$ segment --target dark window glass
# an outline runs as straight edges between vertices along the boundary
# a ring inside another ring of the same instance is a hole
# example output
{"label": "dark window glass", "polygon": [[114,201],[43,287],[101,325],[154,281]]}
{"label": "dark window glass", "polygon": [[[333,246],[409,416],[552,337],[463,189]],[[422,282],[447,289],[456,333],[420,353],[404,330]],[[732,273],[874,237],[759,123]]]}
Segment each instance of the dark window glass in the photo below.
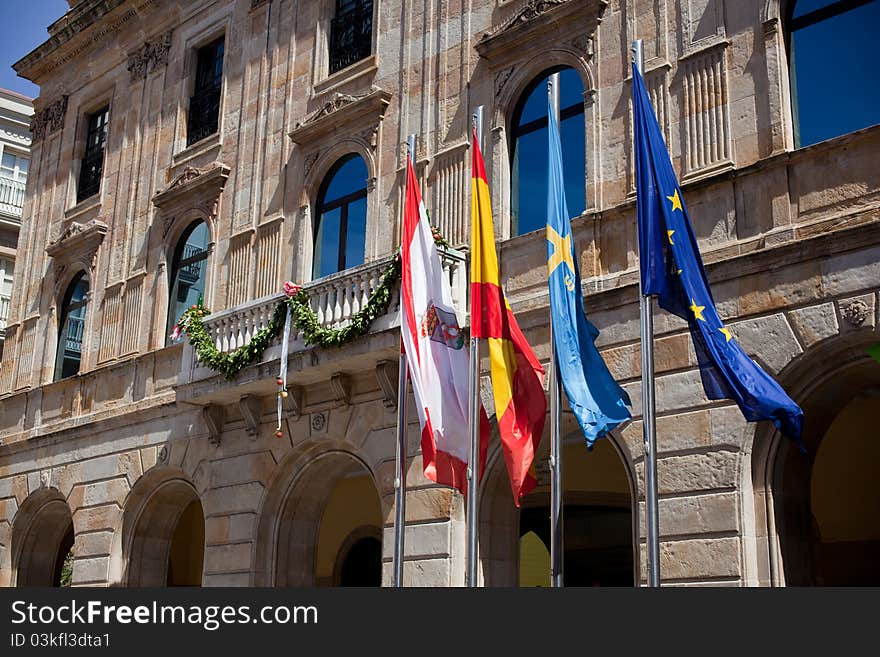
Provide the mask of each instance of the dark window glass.
{"label": "dark window glass", "polygon": [[174,340],[170,336],[173,328],[184,311],[193,305],[203,301],[206,286],[209,233],[207,225],[204,221],[197,221],[189,226],[179,241],[174,254],[169,287],[170,293],[166,336],[166,344],[182,340],[182,336]]}
{"label": "dark window glass", "polygon": [[108,129],[109,115],[109,108],[106,107],[95,113],[88,116],[88,122],[85,151],[81,164],[77,193],[77,203],[99,192],[103,170],[104,152]]}
{"label": "dark window glass", "polygon": [[316,216],[313,278],[318,278],[362,264],[364,260],[364,250],[366,238],[366,190],[367,169],[363,159],[355,154],[350,154],[337,162],[327,175],[319,191]]}
{"label": "dark window glass", "polygon": [[880,21],[880,3],[876,0],[799,0],[788,4],[787,27],[795,146],[802,147],[880,123],[880,90],[874,65],[874,42]]}
{"label": "dark window glass", "polygon": [[[549,70],[532,82],[524,93],[513,115],[511,139],[511,235],[521,235],[544,227],[546,223],[548,149],[547,92],[547,79],[555,70]],[[560,126],[566,196],[569,213],[573,218],[585,210],[585,176],[586,172],[583,86],[580,76],[573,68],[557,69],[560,75]]]}
{"label": "dark window glass", "polygon": [[54,380],[58,380],[70,377],[79,373],[81,361],[87,298],[90,285],[83,271],[70,283],[64,297],[59,318],[59,335]]}
{"label": "dark window glass", "polygon": [[373,0],[337,0],[335,15],[331,22],[329,53],[329,70],[331,74],[369,56],[372,48],[372,32]]}
{"label": "dark window glass", "polygon": [[224,46],[224,38],[222,37],[210,44],[199,49],[197,55],[196,74],[193,95],[190,100],[187,125],[187,146],[197,142],[218,131],[219,114],[221,95]]}

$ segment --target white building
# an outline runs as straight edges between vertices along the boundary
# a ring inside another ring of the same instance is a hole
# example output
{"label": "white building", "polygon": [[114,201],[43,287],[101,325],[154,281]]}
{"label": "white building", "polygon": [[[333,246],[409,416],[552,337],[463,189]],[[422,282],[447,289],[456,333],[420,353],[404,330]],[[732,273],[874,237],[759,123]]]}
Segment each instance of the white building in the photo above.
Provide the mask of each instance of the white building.
{"label": "white building", "polygon": [[16,248],[21,221],[25,189],[30,161],[30,145],[31,141],[30,124],[34,112],[32,99],[9,90],[0,89],[0,355],[2,355],[6,326],[9,310]]}

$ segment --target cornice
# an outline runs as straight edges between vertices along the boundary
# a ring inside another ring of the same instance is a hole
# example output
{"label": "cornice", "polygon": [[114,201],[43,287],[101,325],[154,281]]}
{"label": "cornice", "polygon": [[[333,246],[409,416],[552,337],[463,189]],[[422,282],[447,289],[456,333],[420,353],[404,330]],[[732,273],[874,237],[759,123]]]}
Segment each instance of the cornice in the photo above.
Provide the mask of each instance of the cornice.
{"label": "cornice", "polygon": [[215,162],[206,168],[187,167],[163,190],[156,193],[153,197],[152,201],[155,206],[162,208],[172,205],[182,198],[197,194],[212,198],[218,197],[223,190],[231,169],[227,165]]}

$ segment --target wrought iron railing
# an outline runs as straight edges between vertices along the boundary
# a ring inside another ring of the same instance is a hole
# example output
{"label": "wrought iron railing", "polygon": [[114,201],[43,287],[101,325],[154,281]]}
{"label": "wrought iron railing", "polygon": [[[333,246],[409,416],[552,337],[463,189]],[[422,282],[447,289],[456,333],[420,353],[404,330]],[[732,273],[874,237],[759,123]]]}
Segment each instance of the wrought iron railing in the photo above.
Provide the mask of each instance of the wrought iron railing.
{"label": "wrought iron railing", "polygon": [[9,314],[10,306],[10,297],[6,295],[0,295],[0,336],[4,335]]}
{"label": "wrought iron railing", "polygon": [[367,0],[363,2],[358,2],[354,7],[337,15],[331,22],[329,53],[329,70],[331,74],[343,69],[358,61],[367,57],[371,54],[372,44],[372,28],[373,6],[372,0]]}
{"label": "wrought iron railing", "polygon": [[82,160],[77,193],[77,203],[98,193],[103,171],[104,150],[102,141],[101,146],[88,150]]}
{"label": "wrought iron railing", "polygon": [[190,100],[187,125],[187,147],[217,132],[219,123],[219,115],[222,85],[218,85],[201,90],[194,94]]}
{"label": "wrought iron railing", "polygon": [[67,317],[67,330],[65,338],[65,355],[74,355],[79,356],[82,352],[82,342],[83,338],[84,322],[83,318],[72,316]]}

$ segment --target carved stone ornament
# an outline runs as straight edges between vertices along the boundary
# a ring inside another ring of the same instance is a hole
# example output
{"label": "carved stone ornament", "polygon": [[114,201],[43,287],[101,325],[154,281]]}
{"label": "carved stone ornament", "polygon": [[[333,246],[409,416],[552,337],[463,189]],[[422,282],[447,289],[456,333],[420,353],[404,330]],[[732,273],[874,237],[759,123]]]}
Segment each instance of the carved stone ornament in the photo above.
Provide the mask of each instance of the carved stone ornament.
{"label": "carved stone ornament", "polygon": [[325,433],[327,429],[327,412],[319,412],[311,414],[311,422],[310,422],[312,433]]}
{"label": "carved stone ornament", "polygon": [[[316,144],[323,143],[324,138],[332,134],[341,126],[345,126],[348,134],[355,134],[360,131],[376,129],[390,103],[391,93],[374,86],[367,94],[353,95],[336,92],[316,110],[297,123],[295,128],[289,135],[294,142],[300,144],[312,143]],[[373,142],[371,136],[367,143]]]}
{"label": "carved stone ornament", "polygon": [[56,260],[56,265],[60,267],[73,261],[88,262],[94,268],[97,250],[108,230],[107,224],[96,219],[83,223],[74,221],[70,222],[57,239],[51,242],[46,248],[46,253]]}
{"label": "carved stone ornament", "polygon": [[270,1],[268,0],[251,0],[251,10],[253,10],[260,6]]}
{"label": "carved stone ornament", "polygon": [[398,373],[398,367],[392,361],[386,360],[382,360],[377,363],[376,368],[376,378],[383,395],[383,405],[388,409],[397,409],[398,386],[396,380]]}
{"label": "carved stone ornament", "polygon": [[56,101],[35,114],[31,122],[30,128],[32,135],[32,141],[35,142],[42,140],[44,136],[53,132],[59,129],[63,126],[63,122],[68,103],[68,96],[65,95]]}
{"label": "carved stone ornament", "polygon": [[513,73],[516,67],[510,67],[497,73],[495,77],[495,93],[497,97]]}
{"label": "carved stone ornament", "polygon": [[529,0],[510,18],[493,31],[484,33],[475,45],[480,56],[500,66],[509,66],[524,55],[522,44],[526,42],[570,44],[588,59],[591,55],[592,47],[590,35],[594,33],[608,5],[608,0]]}
{"label": "carved stone ornament", "polygon": [[209,433],[209,442],[215,446],[220,446],[222,432],[225,419],[225,410],[222,405],[210,404],[202,408],[202,414],[204,422]]}
{"label": "carved stone ornament", "polygon": [[347,405],[350,404],[350,395],[351,385],[348,376],[342,373],[336,373],[331,376],[331,386],[337,401]]}
{"label": "carved stone ornament", "polygon": [[331,98],[322,105],[319,109],[307,116],[301,121],[297,123],[297,128],[305,126],[321,118],[339,110],[349,104],[367,97],[370,94],[353,95],[336,92]]}
{"label": "carved stone ornament", "polygon": [[851,326],[858,327],[862,325],[867,319],[869,312],[869,306],[863,301],[859,300],[855,300],[842,308],[842,315]]}
{"label": "carved stone ornament", "polygon": [[157,461],[160,464],[166,464],[168,460],[169,452],[167,445],[163,445],[160,449],[158,454]]}
{"label": "carved stone ornament", "polygon": [[247,434],[254,439],[258,438],[262,412],[262,405],[260,397],[255,395],[245,395],[240,398],[239,405],[240,411],[244,420]]}
{"label": "carved stone ornament", "polygon": [[145,78],[160,67],[167,65],[171,44],[172,32],[168,31],[159,39],[153,42],[145,42],[141,48],[129,55],[127,67],[130,73],[132,82]]}
{"label": "carved stone ornament", "polygon": [[530,0],[511,18],[498,29],[494,34],[506,31],[531,21],[552,9],[560,5],[565,4],[569,0]]}
{"label": "carved stone ornament", "polygon": [[173,179],[165,189],[155,194],[152,200],[153,204],[160,208],[172,205],[184,197],[196,196],[202,199],[217,199],[224,188],[230,172],[230,167],[218,162],[215,162],[205,168],[186,167]]}

